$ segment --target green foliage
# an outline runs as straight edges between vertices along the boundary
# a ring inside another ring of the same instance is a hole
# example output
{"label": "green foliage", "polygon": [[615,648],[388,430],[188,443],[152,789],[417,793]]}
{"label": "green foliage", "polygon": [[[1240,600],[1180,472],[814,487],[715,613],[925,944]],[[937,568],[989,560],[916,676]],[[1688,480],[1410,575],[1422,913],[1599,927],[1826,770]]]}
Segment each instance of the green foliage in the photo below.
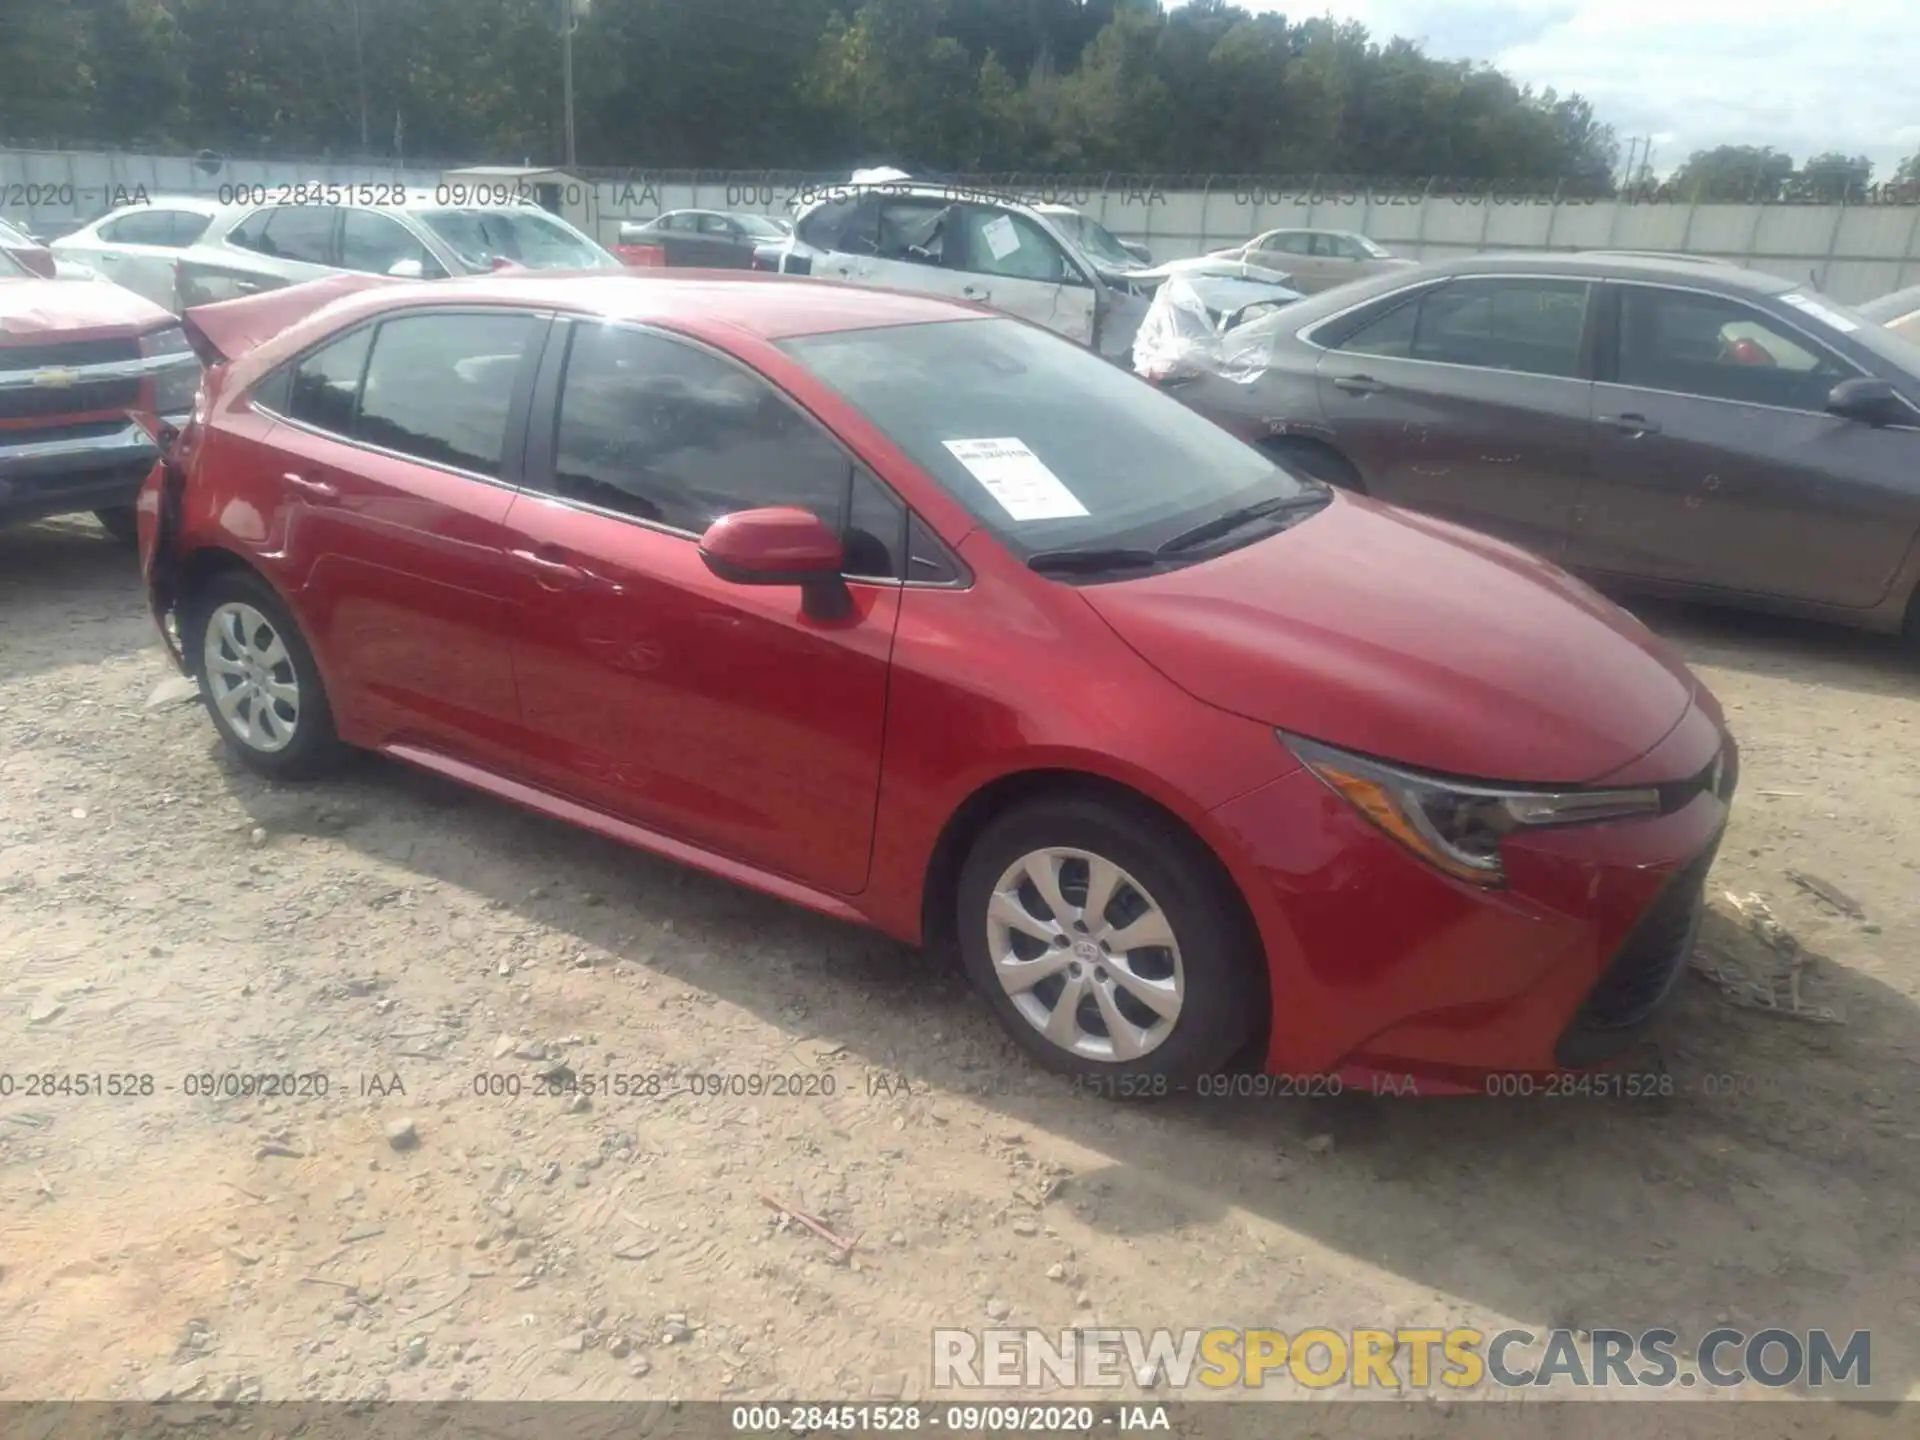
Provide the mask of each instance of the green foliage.
{"label": "green foliage", "polygon": [[1779,198],[1794,174],[1794,163],[1791,156],[1768,147],[1726,145],[1694,152],[1673,176],[1673,191],[1682,198],[1695,198],[1703,202],[1767,201]]}
{"label": "green foliage", "polygon": [[[1562,180],[1570,192],[1605,190],[1616,154],[1612,135],[1582,98],[1533,93],[1492,68],[1435,60],[1407,41],[1378,42],[1359,24],[1253,13],[1223,0],[1193,0],[1168,11],[1158,0],[597,0],[575,33],[576,123],[582,163],[647,167],[835,169],[874,162],[927,170],[1078,170]],[[560,0],[14,0],[0,5],[0,137],[15,144],[116,145],[320,156],[364,153],[430,158],[553,161],[562,149]]]}

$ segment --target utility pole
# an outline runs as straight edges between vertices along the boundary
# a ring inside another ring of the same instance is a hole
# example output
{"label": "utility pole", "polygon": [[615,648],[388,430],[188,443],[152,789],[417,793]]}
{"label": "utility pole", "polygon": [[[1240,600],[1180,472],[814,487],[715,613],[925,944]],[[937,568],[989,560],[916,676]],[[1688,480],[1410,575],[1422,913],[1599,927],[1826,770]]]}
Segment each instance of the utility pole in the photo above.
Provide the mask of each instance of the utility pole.
{"label": "utility pole", "polygon": [[565,119],[565,162],[568,169],[573,169],[577,163],[575,132],[573,63],[573,35],[581,20],[588,12],[592,0],[559,0],[561,30],[563,46],[563,80]]}
{"label": "utility pole", "polygon": [[363,34],[361,19],[361,0],[350,0],[351,9],[358,101],[361,155],[366,158],[370,153],[370,141],[368,107],[364,62]]}

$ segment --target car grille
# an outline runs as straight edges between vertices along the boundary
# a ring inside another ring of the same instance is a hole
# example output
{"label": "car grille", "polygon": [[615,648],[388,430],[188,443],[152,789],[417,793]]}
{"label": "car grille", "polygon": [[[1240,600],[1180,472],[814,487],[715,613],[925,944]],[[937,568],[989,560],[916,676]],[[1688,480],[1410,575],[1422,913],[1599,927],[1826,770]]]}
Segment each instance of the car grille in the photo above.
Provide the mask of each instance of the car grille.
{"label": "car grille", "polygon": [[1645,1022],[1665,998],[1690,955],[1703,903],[1705,882],[1717,851],[1718,838],[1706,851],[1668,881],[1603,972],[1560,1042],[1560,1063],[1575,1067],[1592,1063],[1591,1048],[1595,1033],[1629,1030]]}
{"label": "car grille", "polygon": [[44,344],[0,347],[0,371],[32,370],[53,367],[71,367],[107,363],[122,363],[140,359],[139,341],[131,336],[101,339],[75,340]]}
{"label": "car grille", "polygon": [[[64,387],[30,385],[0,388],[0,420],[18,421],[126,409],[138,403],[140,383],[138,378],[85,381]],[[139,340],[130,336],[0,348],[0,376],[44,370],[71,370],[93,365],[130,363],[141,358]]]}

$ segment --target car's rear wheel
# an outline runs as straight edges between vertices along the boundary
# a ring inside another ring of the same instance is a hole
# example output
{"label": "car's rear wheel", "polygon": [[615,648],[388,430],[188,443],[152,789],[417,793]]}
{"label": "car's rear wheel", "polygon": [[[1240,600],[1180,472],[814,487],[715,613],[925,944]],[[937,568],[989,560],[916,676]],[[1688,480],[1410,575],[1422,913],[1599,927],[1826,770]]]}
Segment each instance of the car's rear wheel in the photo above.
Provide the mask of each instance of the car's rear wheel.
{"label": "car's rear wheel", "polygon": [[959,947],[970,977],[1018,1043],[1049,1069],[1074,1076],[1166,1082],[1114,1094],[1155,1094],[1227,1065],[1259,1024],[1262,990],[1258,952],[1228,882],[1193,838],[1168,822],[1091,797],[1068,796],[1029,803],[995,820],[979,836],[962,867],[958,888]]}
{"label": "car's rear wheel", "polygon": [[1329,446],[1319,441],[1297,436],[1277,436],[1266,440],[1261,447],[1280,465],[1339,488],[1362,494],[1366,493],[1365,483],[1358,471],[1347,459]]}
{"label": "car's rear wheel", "polygon": [[137,511],[133,505],[99,509],[93,512],[95,519],[112,538],[124,544],[134,544],[138,542]]}
{"label": "car's rear wheel", "polygon": [[192,600],[182,638],[214,725],[239,760],[258,773],[284,778],[301,778],[322,772],[341,757],[344,748],[338,738],[324,685],[307,642],[286,606],[264,581],[247,572],[230,572],[214,577]]}

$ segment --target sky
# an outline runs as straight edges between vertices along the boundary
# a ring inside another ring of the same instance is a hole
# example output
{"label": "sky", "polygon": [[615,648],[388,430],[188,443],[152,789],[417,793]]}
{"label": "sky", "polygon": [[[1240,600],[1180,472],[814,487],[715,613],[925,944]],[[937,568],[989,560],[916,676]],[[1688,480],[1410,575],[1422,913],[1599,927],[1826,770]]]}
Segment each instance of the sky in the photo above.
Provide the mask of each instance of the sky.
{"label": "sky", "polygon": [[1866,155],[1875,162],[1875,179],[1886,179],[1901,158],[1920,150],[1920,103],[1900,100],[1920,78],[1920,18],[1912,0],[1475,0],[1240,0],[1251,9],[1281,11],[1296,21],[1320,12],[1363,22],[1380,38],[1396,35],[1419,40],[1434,57],[1492,61],[1519,81],[1584,94],[1622,141],[1622,160],[1630,137],[1652,137],[1654,169],[1668,173],[1694,151],[1722,144],[1772,145],[1800,161],[1825,150]]}

